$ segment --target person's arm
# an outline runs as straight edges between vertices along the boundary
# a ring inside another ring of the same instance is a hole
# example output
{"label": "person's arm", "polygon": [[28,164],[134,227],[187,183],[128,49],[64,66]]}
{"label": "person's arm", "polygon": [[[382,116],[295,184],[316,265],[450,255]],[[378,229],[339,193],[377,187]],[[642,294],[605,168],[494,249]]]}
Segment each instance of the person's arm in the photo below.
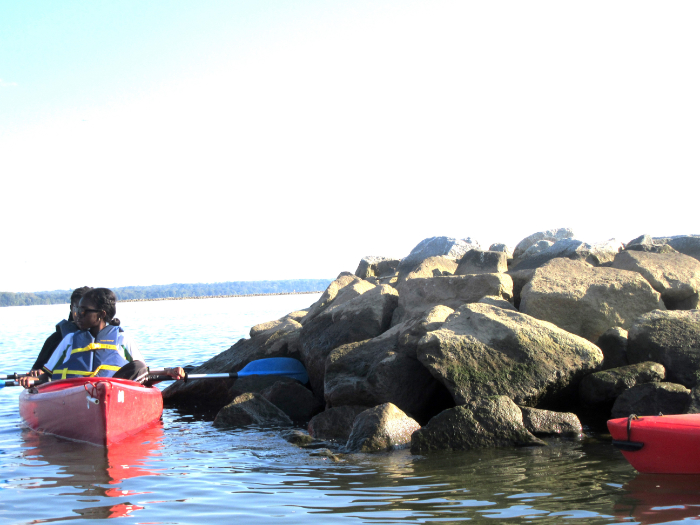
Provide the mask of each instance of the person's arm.
{"label": "person's arm", "polygon": [[[69,350],[72,345],[73,338],[73,334],[68,334],[58,345],[46,363],[42,367],[41,372],[45,372],[39,377],[39,382],[45,382],[49,380],[52,370],[57,366],[59,362],[63,362],[69,354]],[[19,379],[18,383],[25,388],[28,388],[34,384],[36,384],[36,376],[28,376]]]}
{"label": "person's arm", "polygon": [[59,332],[55,332],[47,338],[34,364],[31,368],[31,372],[38,371],[39,374],[41,370],[61,342],[62,338]]}

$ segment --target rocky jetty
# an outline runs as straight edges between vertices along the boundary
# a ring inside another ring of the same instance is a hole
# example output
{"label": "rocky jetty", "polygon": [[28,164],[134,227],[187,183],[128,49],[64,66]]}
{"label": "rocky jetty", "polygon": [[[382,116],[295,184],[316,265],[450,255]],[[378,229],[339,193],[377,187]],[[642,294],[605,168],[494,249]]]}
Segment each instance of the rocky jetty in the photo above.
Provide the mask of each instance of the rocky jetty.
{"label": "rocky jetty", "polygon": [[414,454],[485,447],[542,446],[550,436],[580,437],[587,427],[600,430],[611,416],[700,412],[700,235],[653,238],[645,234],[625,244],[615,240],[593,245],[577,239],[571,229],[562,228],[533,233],[513,248],[497,243],[485,248],[472,239],[425,238],[404,259],[374,256],[362,258],[355,273],[342,272],[310,307],[253,327],[249,336],[195,369],[194,373],[236,372],[252,361],[272,357],[293,357],[303,362],[310,380],[304,385],[288,377],[264,376],[184,382],[170,385],[163,393],[166,405],[215,414],[216,427],[259,425],[297,427],[284,438],[338,461],[341,453],[376,452],[409,447]]}

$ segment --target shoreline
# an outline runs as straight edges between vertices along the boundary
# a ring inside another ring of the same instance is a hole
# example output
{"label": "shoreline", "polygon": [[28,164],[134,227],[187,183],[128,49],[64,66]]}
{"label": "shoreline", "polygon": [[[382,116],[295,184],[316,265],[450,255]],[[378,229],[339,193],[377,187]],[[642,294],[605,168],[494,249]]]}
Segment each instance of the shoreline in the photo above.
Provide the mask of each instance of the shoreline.
{"label": "shoreline", "polygon": [[133,302],[159,301],[178,300],[199,299],[222,298],[249,297],[270,296],[295,295],[312,294],[323,293],[323,291],[305,291],[301,292],[287,292],[269,293],[247,294],[218,295],[200,296],[173,297],[157,298],[130,299],[118,300],[118,303]]}

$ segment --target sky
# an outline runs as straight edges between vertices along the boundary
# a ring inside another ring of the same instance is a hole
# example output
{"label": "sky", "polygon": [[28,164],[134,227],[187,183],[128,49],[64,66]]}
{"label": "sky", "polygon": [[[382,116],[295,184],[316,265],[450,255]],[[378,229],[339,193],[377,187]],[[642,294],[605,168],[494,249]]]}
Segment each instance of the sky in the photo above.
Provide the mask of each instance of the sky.
{"label": "sky", "polygon": [[0,291],[25,292],[92,286],[116,286],[255,280],[335,278],[341,271],[355,271],[362,256],[404,257],[423,239],[434,236],[470,237],[486,247],[497,241],[513,246],[536,231],[568,226],[585,242],[700,233],[698,214],[700,119],[700,2],[431,1],[237,0],[220,1],[128,0],[110,2],[25,0],[0,2]]}

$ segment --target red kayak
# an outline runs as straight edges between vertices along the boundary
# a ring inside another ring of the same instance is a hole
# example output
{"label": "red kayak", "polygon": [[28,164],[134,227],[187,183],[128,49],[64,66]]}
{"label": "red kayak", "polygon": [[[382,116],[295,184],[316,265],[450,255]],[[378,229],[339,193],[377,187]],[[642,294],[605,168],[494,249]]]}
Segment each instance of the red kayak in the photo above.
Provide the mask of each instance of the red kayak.
{"label": "red kayak", "polygon": [[55,381],[26,390],[20,394],[20,415],[30,429],[74,440],[105,446],[116,443],[150,425],[162,416],[163,402],[161,392],[155,388],[149,388],[130,380],[99,377],[77,378]]}
{"label": "red kayak", "polygon": [[647,416],[614,419],[606,422],[613,439],[613,445],[620,449],[625,457],[634,468],[640,472],[662,474],[700,474],[700,414],[683,414],[685,415]]}

